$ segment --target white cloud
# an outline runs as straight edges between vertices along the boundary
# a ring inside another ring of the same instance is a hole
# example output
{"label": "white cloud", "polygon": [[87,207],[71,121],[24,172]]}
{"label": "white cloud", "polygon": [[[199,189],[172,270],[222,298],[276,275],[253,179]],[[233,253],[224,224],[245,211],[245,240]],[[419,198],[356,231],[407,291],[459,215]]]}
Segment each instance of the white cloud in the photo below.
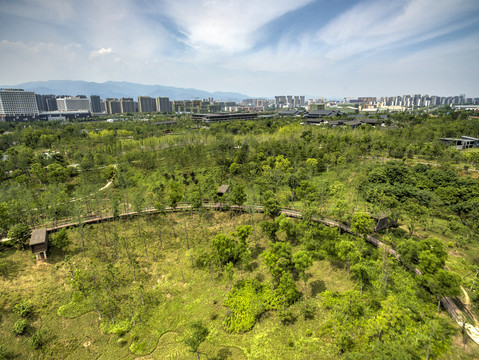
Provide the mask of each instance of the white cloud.
{"label": "white cloud", "polygon": [[107,55],[112,53],[112,48],[102,48],[99,50],[90,52],[90,58],[95,58],[100,56]]}
{"label": "white cloud", "polygon": [[468,25],[464,20],[468,14],[479,11],[479,3],[475,0],[456,0],[452,2],[448,0],[410,0],[401,2],[391,1],[372,1],[360,3],[337,17],[326,26],[318,31],[313,41],[317,41],[325,45],[327,58],[334,60],[339,60],[372,50],[383,49],[392,46],[403,46],[434,38],[461,28]]}
{"label": "white cloud", "polygon": [[273,20],[289,12],[298,9],[314,0],[265,0],[261,1],[251,0],[236,1],[232,0],[187,0],[183,1],[173,0],[167,0],[165,9],[166,13],[180,28],[186,38],[186,43],[198,51],[203,52],[217,51],[231,54],[250,49],[255,43],[260,34],[256,33],[261,27]]}

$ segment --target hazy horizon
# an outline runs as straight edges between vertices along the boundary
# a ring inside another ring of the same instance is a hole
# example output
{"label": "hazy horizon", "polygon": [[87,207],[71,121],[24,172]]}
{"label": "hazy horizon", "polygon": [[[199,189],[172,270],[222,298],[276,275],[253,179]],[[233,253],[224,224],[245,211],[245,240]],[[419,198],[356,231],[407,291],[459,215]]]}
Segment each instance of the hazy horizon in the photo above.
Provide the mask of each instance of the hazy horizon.
{"label": "hazy horizon", "polygon": [[76,2],[72,0],[22,0],[13,2],[0,0],[0,45],[1,83],[14,85],[26,82],[53,80],[78,80],[102,83],[108,81],[124,81],[145,84],[199,89],[208,91],[236,92],[255,97],[271,97],[282,94],[335,97],[352,96],[390,96],[416,93],[445,96],[464,94],[468,97],[479,97],[479,2],[475,0],[439,1],[425,0],[383,1],[350,1],[340,0],[332,2],[305,0],[294,2],[265,0],[260,3],[250,1],[175,1],[171,0],[159,1],[108,0]]}

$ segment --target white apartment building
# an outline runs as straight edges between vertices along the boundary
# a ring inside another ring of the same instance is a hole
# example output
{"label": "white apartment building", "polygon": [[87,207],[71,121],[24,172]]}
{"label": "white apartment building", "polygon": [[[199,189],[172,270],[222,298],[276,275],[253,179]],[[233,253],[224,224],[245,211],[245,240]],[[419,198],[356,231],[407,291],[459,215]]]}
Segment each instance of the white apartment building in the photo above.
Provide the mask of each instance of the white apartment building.
{"label": "white apartment building", "polygon": [[0,115],[8,116],[19,115],[38,115],[39,112],[34,92],[25,91],[22,89],[0,89]]}
{"label": "white apartment building", "polygon": [[85,98],[73,97],[69,97],[65,98],[58,98],[56,99],[57,103],[58,111],[64,112],[67,111],[90,111],[90,103],[89,99]]}

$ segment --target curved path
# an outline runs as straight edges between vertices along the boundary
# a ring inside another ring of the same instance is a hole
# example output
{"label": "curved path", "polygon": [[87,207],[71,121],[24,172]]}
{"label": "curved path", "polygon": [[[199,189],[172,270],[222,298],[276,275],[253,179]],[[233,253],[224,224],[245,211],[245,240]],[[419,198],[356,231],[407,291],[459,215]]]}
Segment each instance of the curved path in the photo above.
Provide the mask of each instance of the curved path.
{"label": "curved path", "polygon": [[[439,300],[444,307],[457,323],[462,327],[463,322],[466,317],[456,304],[457,302],[472,319],[472,315],[465,305],[457,298],[444,297]],[[204,203],[203,208],[219,211],[234,210],[234,211],[264,213],[263,205],[246,205],[242,206],[234,205],[228,205],[220,203]],[[398,261],[401,262],[399,254],[390,246],[384,243],[378,234],[374,234],[374,236],[370,235],[366,236],[366,241],[379,248],[383,249]],[[342,231],[353,234],[354,233],[350,227],[344,224],[334,220],[325,218],[312,217],[310,221],[323,224],[329,227],[334,227],[338,228]],[[148,214],[157,214],[163,211],[155,208],[150,208],[141,212],[129,212],[120,214],[117,218],[128,218]],[[187,203],[182,203],[174,207],[168,207],[163,210],[169,212],[196,211],[199,210]],[[466,323],[465,327],[467,333],[472,340],[479,344],[479,330],[472,325]],[[83,225],[115,220],[114,216],[110,216],[88,218],[81,222]],[[288,208],[282,208],[280,213],[292,218],[302,218],[302,214],[301,210]],[[75,227],[81,224],[78,222],[67,222],[51,228],[47,228],[47,232],[55,232],[63,228]],[[422,272],[416,267],[411,269],[416,274],[421,276]]]}

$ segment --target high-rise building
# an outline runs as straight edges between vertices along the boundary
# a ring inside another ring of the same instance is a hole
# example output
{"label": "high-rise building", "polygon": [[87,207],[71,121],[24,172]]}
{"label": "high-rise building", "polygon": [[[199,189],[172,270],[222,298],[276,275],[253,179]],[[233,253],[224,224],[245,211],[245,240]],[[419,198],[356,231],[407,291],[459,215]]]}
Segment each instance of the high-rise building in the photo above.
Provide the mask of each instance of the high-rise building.
{"label": "high-rise building", "polygon": [[172,106],[170,101],[168,97],[159,97],[156,99],[156,103],[157,111],[162,112],[171,112],[172,110]]}
{"label": "high-rise building", "polygon": [[108,98],[104,100],[106,113],[110,114],[114,114],[121,113],[121,105],[119,100],[115,98]]}
{"label": "high-rise building", "polygon": [[101,101],[100,96],[96,95],[91,95],[90,98],[90,108],[92,113],[100,113],[102,112],[101,105]]}
{"label": "high-rise building", "polygon": [[275,103],[276,107],[280,107],[285,104],[286,104],[286,96],[275,96]]}
{"label": "high-rise building", "polygon": [[287,98],[287,103],[288,107],[293,107],[293,97],[292,95],[288,95]]}
{"label": "high-rise building", "polygon": [[123,96],[120,100],[121,112],[122,113],[136,112],[136,105],[134,100],[132,99],[134,98],[123,98]]}
{"label": "high-rise building", "polygon": [[58,109],[57,103],[56,101],[56,97],[51,97],[53,98],[47,98],[46,101],[48,111],[57,111]]}
{"label": "high-rise building", "polygon": [[156,104],[156,100],[153,98],[146,96],[139,96],[138,99],[138,104],[139,112],[155,112],[157,111]]}
{"label": "high-rise building", "polygon": [[0,89],[0,115],[8,116],[17,115],[38,115],[39,113],[38,107],[36,99],[34,92],[25,91],[22,89]]}
{"label": "high-rise building", "polygon": [[60,111],[90,111],[90,104],[89,99],[81,97],[68,97],[66,98],[58,98],[56,99],[59,112]]}
{"label": "high-rise building", "polygon": [[55,111],[57,110],[56,97],[56,96],[51,94],[49,95],[43,95],[35,94],[36,99],[38,108],[40,112],[44,112]]}
{"label": "high-rise building", "polygon": [[44,111],[48,111],[47,102],[46,104],[46,99],[45,95],[43,95],[35,94],[35,96],[37,104],[38,109],[40,112]]}

